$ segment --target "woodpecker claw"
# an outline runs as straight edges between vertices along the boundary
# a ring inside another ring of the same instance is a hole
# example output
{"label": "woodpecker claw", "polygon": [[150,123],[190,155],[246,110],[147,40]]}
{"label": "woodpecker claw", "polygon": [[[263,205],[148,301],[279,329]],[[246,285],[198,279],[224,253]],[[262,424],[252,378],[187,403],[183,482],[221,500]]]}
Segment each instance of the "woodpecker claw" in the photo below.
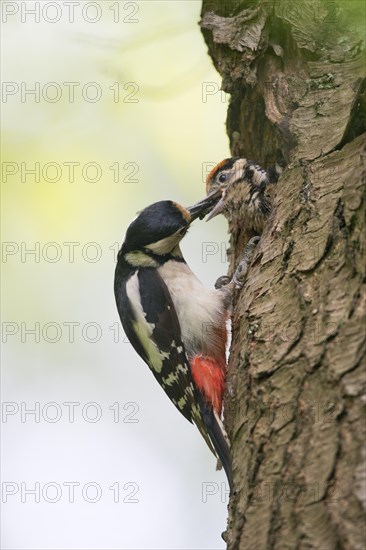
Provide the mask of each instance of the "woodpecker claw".
{"label": "woodpecker claw", "polygon": [[224,276],[226,275],[219,277],[216,281],[214,286],[215,286],[216,289],[220,289],[225,286],[229,284],[231,280],[229,276]]}
{"label": "woodpecker claw", "polygon": [[259,235],[251,238],[245,247],[243,257],[235,271],[233,278],[233,281],[236,289],[241,289],[245,281],[247,274],[253,255],[255,249],[260,239]]}

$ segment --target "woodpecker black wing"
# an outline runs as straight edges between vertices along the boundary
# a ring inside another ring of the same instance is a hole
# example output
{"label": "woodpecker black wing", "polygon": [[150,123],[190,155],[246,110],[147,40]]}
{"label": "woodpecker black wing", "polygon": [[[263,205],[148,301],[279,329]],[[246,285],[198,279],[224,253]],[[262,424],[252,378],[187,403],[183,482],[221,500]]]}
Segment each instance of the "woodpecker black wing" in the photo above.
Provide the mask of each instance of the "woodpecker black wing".
{"label": "woodpecker black wing", "polygon": [[147,267],[138,269],[126,277],[120,275],[117,264],[115,283],[115,293],[118,311],[127,336],[137,352],[148,365],[157,380],[176,407],[190,422],[194,422],[211,450],[216,455],[215,449],[205,426],[199,402],[199,393],[194,384],[189,363],[181,336],[180,325],[170,293],[166,285],[156,269]]}

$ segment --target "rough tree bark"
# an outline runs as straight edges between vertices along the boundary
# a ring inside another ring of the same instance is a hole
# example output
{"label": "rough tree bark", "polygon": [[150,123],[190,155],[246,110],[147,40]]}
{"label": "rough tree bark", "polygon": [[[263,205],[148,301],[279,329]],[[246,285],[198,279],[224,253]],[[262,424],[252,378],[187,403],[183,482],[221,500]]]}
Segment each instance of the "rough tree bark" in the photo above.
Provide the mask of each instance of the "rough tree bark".
{"label": "rough tree bark", "polygon": [[[223,80],[222,88],[231,95],[227,124],[232,154],[252,159],[265,166],[274,161],[280,149],[288,165],[278,184],[274,209],[255,254],[246,285],[235,303],[226,403],[226,423],[232,444],[235,491],[230,500],[227,538],[229,550],[304,549],[364,549],[365,469],[364,431],[365,375],[365,143],[366,91],[365,68],[365,3],[351,0],[342,3],[304,0],[300,2],[203,0],[201,27],[213,61]],[[241,255],[244,243],[252,236],[248,230],[231,236],[231,270]]]}

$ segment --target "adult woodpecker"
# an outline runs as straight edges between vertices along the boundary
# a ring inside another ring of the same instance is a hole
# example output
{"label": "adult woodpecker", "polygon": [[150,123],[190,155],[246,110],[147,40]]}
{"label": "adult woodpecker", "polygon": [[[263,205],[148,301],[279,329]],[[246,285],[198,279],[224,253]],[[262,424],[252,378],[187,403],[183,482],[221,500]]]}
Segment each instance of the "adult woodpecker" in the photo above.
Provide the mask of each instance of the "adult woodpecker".
{"label": "adult woodpecker", "polygon": [[221,191],[186,209],[173,201],[160,201],[145,208],[129,226],[117,259],[114,288],[117,307],[125,333],[136,351],[148,365],[159,383],[177,408],[190,422],[194,422],[211,450],[220,460],[226,472],[230,487],[232,489],[231,456],[228,440],[221,419],[222,405],[226,368],[226,324],[233,287],[240,286],[243,275],[243,262],[248,265],[248,252],[232,281],[219,289],[207,289],[197,278],[185,262],[180,247],[180,242],[195,219],[204,216],[221,196]]}
{"label": "adult woodpecker", "polygon": [[206,181],[206,190],[209,197],[212,192],[222,191],[222,197],[208,216],[207,221],[222,212],[228,220],[230,230],[234,231],[240,226],[244,225],[257,233],[261,233],[264,225],[271,211],[276,186],[272,184],[277,182],[286,164],[281,155],[276,163],[268,167],[267,171],[257,164],[244,158],[236,157],[226,159],[216,165],[208,175]]}

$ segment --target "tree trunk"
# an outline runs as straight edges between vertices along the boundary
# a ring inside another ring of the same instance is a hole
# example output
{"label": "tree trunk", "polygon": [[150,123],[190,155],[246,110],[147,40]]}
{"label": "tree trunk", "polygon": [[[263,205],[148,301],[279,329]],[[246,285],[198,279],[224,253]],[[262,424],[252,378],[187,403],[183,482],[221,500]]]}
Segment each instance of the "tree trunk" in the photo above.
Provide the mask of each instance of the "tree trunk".
{"label": "tree trunk", "polygon": [[[288,164],[278,183],[273,211],[257,248],[245,287],[234,304],[233,333],[226,397],[226,423],[232,446],[235,489],[229,504],[228,549],[262,550],[271,549],[364,549],[365,457],[364,440],[365,366],[365,144],[366,92],[364,44],[366,21],[364,3],[350,0],[342,3],[304,0],[300,3],[279,2],[203,0],[201,27],[213,61],[223,80],[223,89],[231,95],[227,121],[227,129],[233,156],[243,156],[265,166],[275,161],[280,151]],[[249,230],[231,235],[231,270],[241,256],[244,245],[252,234]]]}

